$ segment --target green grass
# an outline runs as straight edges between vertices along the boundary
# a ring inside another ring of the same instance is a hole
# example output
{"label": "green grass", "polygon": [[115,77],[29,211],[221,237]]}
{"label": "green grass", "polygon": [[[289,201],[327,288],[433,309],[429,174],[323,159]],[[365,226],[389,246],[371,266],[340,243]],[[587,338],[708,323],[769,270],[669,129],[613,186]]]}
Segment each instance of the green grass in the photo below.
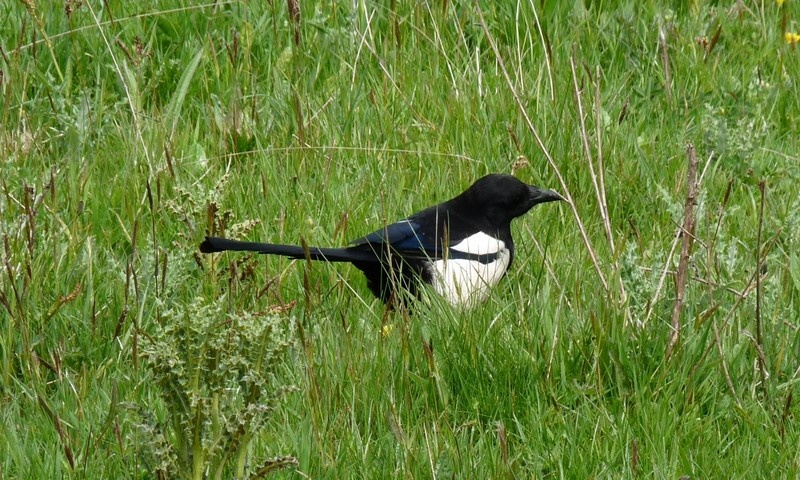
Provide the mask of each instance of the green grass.
{"label": "green grass", "polygon": [[[256,475],[267,465],[286,478],[798,478],[800,467],[797,395],[800,366],[800,206],[795,188],[800,177],[800,51],[783,34],[800,29],[800,3],[676,2],[670,9],[657,2],[448,2],[301,2],[298,44],[286,2],[84,2],[67,16],[62,5],[31,0],[0,6],[0,162],[0,478],[139,478]],[[384,312],[355,268],[234,254],[200,258],[195,249],[206,232],[274,242],[339,245],[459,192],[484,173],[513,171],[522,180],[571,194],[574,205],[542,205],[513,224],[518,254],[510,272],[485,303],[463,312],[434,299],[411,315]],[[666,358],[681,245],[670,254],[687,195],[688,143],[694,144],[702,173],[678,347]],[[583,143],[595,161],[602,151],[610,245]],[[563,186],[525,121],[526,113],[564,180]],[[762,217],[759,182],[767,187]],[[757,288],[754,274],[761,265],[765,273]]]}

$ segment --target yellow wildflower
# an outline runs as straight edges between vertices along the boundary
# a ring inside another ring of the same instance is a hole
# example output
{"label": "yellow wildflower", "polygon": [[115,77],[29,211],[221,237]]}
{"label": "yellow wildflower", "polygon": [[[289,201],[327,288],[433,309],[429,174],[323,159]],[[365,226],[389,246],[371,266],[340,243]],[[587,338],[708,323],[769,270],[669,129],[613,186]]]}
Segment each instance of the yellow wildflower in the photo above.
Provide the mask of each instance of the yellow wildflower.
{"label": "yellow wildflower", "polygon": [[390,324],[387,324],[382,327],[382,335],[384,338],[388,336],[392,331],[394,327],[394,326]]}
{"label": "yellow wildflower", "polygon": [[800,34],[799,34],[795,32],[786,32],[784,36],[784,39],[787,44],[794,45],[800,43]]}
{"label": "yellow wildflower", "polygon": [[776,0],[776,5],[777,3],[778,7],[781,7],[785,2],[785,0]]}

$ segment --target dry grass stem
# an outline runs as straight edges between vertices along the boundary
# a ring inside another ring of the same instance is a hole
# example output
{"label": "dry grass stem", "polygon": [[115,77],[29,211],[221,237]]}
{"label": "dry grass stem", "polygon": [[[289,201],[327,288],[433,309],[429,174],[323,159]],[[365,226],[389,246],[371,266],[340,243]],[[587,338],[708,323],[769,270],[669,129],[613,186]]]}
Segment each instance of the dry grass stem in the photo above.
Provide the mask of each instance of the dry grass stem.
{"label": "dry grass stem", "polygon": [[545,65],[547,73],[550,90],[550,99],[552,102],[555,98],[555,90],[552,69],[552,60],[551,55],[552,53],[546,42],[534,0],[529,0],[529,3],[533,12],[534,18],[544,54],[545,61]]}
{"label": "dry grass stem", "polygon": [[714,334],[714,343],[720,356],[720,360],[726,382],[732,397],[735,401],[740,410],[742,407],[734,386],[724,355],[718,327],[716,321],[712,322]]}
{"label": "dry grass stem", "polygon": [[761,379],[761,386],[764,397],[768,399],[768,392],[766,382],[768,377],[766,369],[766,362],[764,352],[764,346],[762,330],[761,305],[762,294],[761,283],[761,275],[763,263],[763,258],[761,254],[761,246],[763,226],[765,197],[766,182],[763,180],[759,182],[760,200],[759,219],[757,237],[756,260],[756,308],[755,312],[756,322],[756,333],[755,344],[758,355],[758,367]]}
{"label": "dry grass stem", "polygon": [[665,85],[665,91],[666,89],[668,103],[672,106],[672,98],[671,75],[667,40],[667,36],[664,25],[659,26],[659,42],[662,64],[663,64],[665,79],[664,77]]}
{"label": "dry grass stem", "polygon": [[601,73],[600,66],[596,67],[595,83],[596,143],[599,191],[601,196],[600,200],[600,206],[603,217],[607,235],[612,252],[616,252],[615,243],[610,222],[606,194],[603,154],[602,147],[602,105],[600,85]]}
{"label": "dry grass stem", "polygon": [[125,97],[131,112],[131,116],[136,137],[148,162],[148,166],[152,169],[152,157],[142,134],[142,129],[138,110],[125,74],[115,54],[104,28],[103,29],[98,18],[90,2],[86,3],[95,25],[102,38],[108,52],[113,62],[116,73],[125,92]]}
{"label": "dry grass stem", "polygon": [[695,210],[698,195],[697,172],[698,162],[694,145],[690,143],[687,147],[687,153],[689,161],[687,176],[687,194],[685,204],[683,225],[681,230],[687,234],[681,233],[683,240],[676,278],[676,298],[672,313],[671,330],[665,357],[670,358],[680,339],[681,315],[687,281],[687,274],[696,223]]}
{"label": "dry grass stem", "polygon": [[[604,170],[602,151],[602,128],[600,82],[600,71],[598,66],[597,75],[593,82],[595,89],[595,106],[596,136],[597,166],[592,156],[588,132],[585,120],[585,112],[575,64],[576,49],[573,45],[573,53],[570,59],[570,66],[576,103],[578,110],[581,133],[582,143],[588,166],[606,236],[613,256],[616,250],[607,204],[605,187]],[[620,292],[620,303],[625,305],[627,298],[624,284],[621,280],[619,284]],[[612,266],[617,276],[619,272],[619,263],[613,260]],[[629,309],[626,309],[626,324],[631,322]]]}
{"label": "dry grass stem", "polygon": [[[665,264],[657,286],[653,296],[649,302],[646,310],[644,322],[640,322],[640,326],[643,326],[650,318],[653,312],[654,306],[657,302],[664,284],[667,275],[669,271],[669,266],[680,239],[684,230],[683,228],[678,228],[673,239],[669,252],[666,258]],[[712,151],[707,160],[704,169],[697,182],[698,192],[700,185],[702,185],[705,175],[708,170],[711,161],[714,157],[714,153]]]}
{"label": "dry grass stem", "polygon": [[[571,72],[575,97],[578,110],[582,143],[588,166],[590,175],[599,207],[601,217],[612,251],[614,250],[609,217],[604,201],[605,195],[602,191],[601,184],[598,178],[598,173],[596,172],[589,142],[589,136],[587,131],[580,87],[578,83],[575,62],[576,49],[573,46],[573,54],[570,58],[570,62]],[[598,153],[600,148],[600,144],[599,125],[598,126]]]}
{"label": "dry grass stem", "polygon": [[298,0],[287,0],[287,5],[289,16],[289,18],[293,28],[293,39],[295,46],[300,46],[301,36],[300,30],[301,12],[300,5]]}
{"label": "dry grass stem", "polygon": [[499,66],[515,101],[528,127],[558,180],[564,197],[571,209],[583,241],[589,254],[598,277],[605,291],[610,294],[609,286],[601,267],[596,253],[589,239],[566,182],[552,156],[539,135],[509,75],[503,59],[497,47],[496,43],[487,26],[479,4],[475,1],[475,7],[481,22],[481,26],[492,48]]}
{"label": "dry grass stem", "polygon": [[[755,288],[756,271],[751,276],[745,288],[740,296],[736,300],[733,306],[728,312],[722,323],[724,325],[728,325],[735,312],[739,309],[743,302]],[[709,351],[717,345],[721,340],[716,323],[714,323],[715,336],[711,343],[707,346],[705,351],[695,363],[688,377],[690,379],[695,375]],[[721,348],[718,348],[723,366],[727,374],[727,369],[724,365],[725,360]],[[732,382],[728,385],[732,392],[735,392]],[[770,244],[778,237],[775,235],[768,244]]]}

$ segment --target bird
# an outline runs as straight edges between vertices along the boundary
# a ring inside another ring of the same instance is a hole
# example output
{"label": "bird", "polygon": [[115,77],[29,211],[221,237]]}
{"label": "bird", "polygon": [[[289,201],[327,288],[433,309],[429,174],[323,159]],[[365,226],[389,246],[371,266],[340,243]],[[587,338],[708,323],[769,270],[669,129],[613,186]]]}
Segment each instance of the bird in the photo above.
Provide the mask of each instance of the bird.
{"label": "bird", "polygon": [[378,298],[390,306],[420,297],[422,292],[421,284],[427,284],[451,304],[471,306],[486,299],[490,291],[506,274],[514,259],[515,251],[510,225],[512,220],[523,215],[537,204],[565,200],[558,192],[526,184],[512,175],[494,173],[481,177],[460,194],[449,200],[427,208],[351,242],[346,248],[329,248],[250,242],[207,236],[198,249],[203,253],[230,251],[247,251],[302,259],[351,263],[365,275],[369,290]]}

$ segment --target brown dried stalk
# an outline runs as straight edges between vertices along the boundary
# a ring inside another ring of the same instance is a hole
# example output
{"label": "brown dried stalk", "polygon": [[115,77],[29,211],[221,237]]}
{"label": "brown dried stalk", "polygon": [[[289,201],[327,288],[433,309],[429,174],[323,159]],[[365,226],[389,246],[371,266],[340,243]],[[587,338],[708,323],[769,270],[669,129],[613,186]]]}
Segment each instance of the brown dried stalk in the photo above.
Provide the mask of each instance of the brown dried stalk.
{"label": "brown dried stalk", "polygon": [[698,192],[697,177],[697,167],[698,163],[694,145],[689,143],[687,147],[687,154],[689,158],[689,163],[687,175],[687,194],[685,204],[682,231],[682,245],[676,279],[676,298],[672,315],[670,336],[665,357],[670,358],[680,339],[681,318],[681,312],[684,300],[687,278],[687,271],[693,242],[696,220],[694,208],[696,204]]}
{"label": "brown dried stalk", "polygon": [[755,312],[756,320],[756,345],[758,364],[761,380],[761,385],[764,398],[768,398],[768,394],[766,382],[767,378],[764,346],[762,332],[761,309],[761,300],[762,296],[761,285],[761,275],[763,263],[763,258],[761,254],[761,247],[763,224],[765,197],[765,189],[766,183],[763,179],[758,185],[760,192],[760,203],[759,220],[757,236],[756,263],[756,308]]}
{"label": "brown dried stalk", "polygon": [[298,0],[287,0],[287,5],[289,16],[290,21],[293,27],[293,39],[296,46],[300,46],[301,37],[300,30],[301,12],[300,5]]}
{"label": "brown dried stalk", "polygon": [[[676,249],[678,242],[682,237],[684,231],[682,228],[678,228],[672,242],[664,267],[654,294],[648,305],[643,324],[649,320],[653,312],[654,307],[657,302],[664,284],[667,275],[669,271],[669,265]],[[697,182],[698,190],[709,168],[711,161],[714,157],[714,153],[712,152],[706,161],[705,166]]]}

